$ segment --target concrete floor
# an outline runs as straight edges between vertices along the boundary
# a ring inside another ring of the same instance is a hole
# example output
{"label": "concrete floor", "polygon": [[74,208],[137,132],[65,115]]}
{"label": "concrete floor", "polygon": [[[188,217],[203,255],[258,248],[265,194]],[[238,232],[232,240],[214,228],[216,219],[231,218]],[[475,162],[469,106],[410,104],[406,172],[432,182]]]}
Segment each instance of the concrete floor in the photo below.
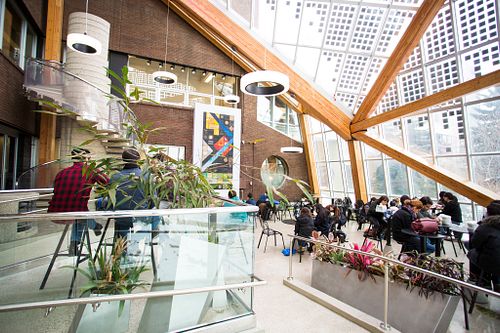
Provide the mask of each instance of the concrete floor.
{"label": "concrete floor", "polygon": [[[281,252],[283,248],[280,238],[278,241],[278,246],[274,246],[274,240],[270,237],[267,249],[265,253],[263,244],[256,251],[255,274],[269,283],[267,285],[255,288],[254,309],[257,315],[257,326],[268,332],[285,332],[296,333],[309,332],[313,333],[334,332],[366,332],[362,328],[283,285],[282,280],[288,276],[289,266],[289,257],[285,257]],[[500,332],[500,311],[499,306],[500,300],[490,301],[490,307],[495,308],[497,312],[476,308],[470,319],[470,331],[466,330],[464,324],[463,306],[460,301],[448,331],[452,333],[471,332]],[[311,257],[307,255],[302,255],[302,263],[299,263],[299,255],[293,255],[293,278],[310,284],[311,272]],[[363,242],[363,236],[361,231],[356,231],[357,224],[352,221],[343,229],[348,235],[348,241],[360,244]],[[287,234],[293,233],[293,226],[278,222],[269,222],[271,228],[281,231],[285,237],[285,246],[289,248],[290,240]],[[447,256],[454,258],[458,261],[468,262],[462,251],[456,259],[450,242],[445,242]],[[255,233],[257,243],[262,229],[258,226]],[[396,243],[393,247],[394,253],[399,254],[400,245]],[[264,235],[262,243],[266,240]]]}
{"label": "concrete floor", "polygon": [[[265,235],[260,248],[255,250],[255,275],[267,281],[267,285],[254,288],[253,308],[256,314],[258,328],[272,333],[289,332],[296,333],[311,332],[363,332],[366,330],[283,285],[283,279],[288,276],[289,268],[289,258],[282,255],[281,251],[283,247],[280,239],[278,239],[278,246],[274,246],[274,239],[269,239],[267,250],[264,254]],[[0,296],[6,304],[30,296],[32,290],[37,290],[40,279],[44,272],[46,265],[24,273],[30,276],[3,276],[0,280],[4,286],[16,285],[15,280],[22,281],[26,285],[21,289],[2,289]],[[500,300],[490,301],[490,308],[494,308],[497,312],[477,308],[471,318],[471,332],[500,332]],[[45,321],[43,310],[33,310],[33,317],[39,318],[37,326],[26,325],[27,331],[36,331],[40,328],[44,331],[65,332],[55,327],[63,328],[68,325],[68,309],[56,308],[52,314]],[[292,257],[294,278],[309,285],[311,276],[311,257],[305,254],[300,264],[298,254]],[[464,327],[463,310],[460,303],[448,331],[454,333],[467,332]],[[59,292],[50,286],[67,285],[63,283],[57,283],[57,279],[69,280],[70,271],[56,270],[65,273],[58,277],[54,275],[46,289],[37,296],[42,299],[47,297],[46,293]],[[345,229],[350,242],[362,243],[363,239],[362,232],[356,230],[357,225],[351,221]],[[289,246],[290,240],[287,234],[293,233],[293,226],[278,222],[269,222],[271,228],[281,231],[285,237],[285,246]],[[0,320],[3,324],[2,332],[7,328],[6,323],[14,323],[22,318],[22,312],[16,320],[17,314],[11,313],[7,316],[0,316]],[[132,313],[129,333],[138,330],[140,315],[136,309]],[[40,249],[54,247],[45,245],[49,237],[43,236],[35,241],[31,240],[30,245]],[[22,251],[10,254],[11,249],[0,249],[11,260],[23,258]],[[445,246],[448,256],[455,258],[450,242],[446,242]],[[262,231],[260,225],[255,230],[255,247]],[[58,261],[57,267],[71,263],[71,259]],[[462,252],[456,260],[466,262],[466,258]],[[394,244],[394,252],[398,254],[401,246]],[[42,322],[50,326],[43,328]],[[23,248],[29,244],[23,244]]]}

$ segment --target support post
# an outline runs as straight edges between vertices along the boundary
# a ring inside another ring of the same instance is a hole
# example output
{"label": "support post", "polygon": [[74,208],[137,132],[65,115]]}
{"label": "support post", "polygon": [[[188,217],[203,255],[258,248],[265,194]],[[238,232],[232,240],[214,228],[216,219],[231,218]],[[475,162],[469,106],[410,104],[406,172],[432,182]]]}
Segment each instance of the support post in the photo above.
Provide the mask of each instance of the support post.
{"label": "support post", "polygon": [[314,196],[319,196],[319,188],[314,155],[310,139],[310,136],[308,122],[304,114],[299,112],[298,115],[305,156],[308,170],[309,182],[311,194]]}
{"label": "support post", "polygon": [[[60,61],[61,57],[61,46],[63,22],[64,4],[64,0],[48,0],[47,11],[46,37],[45,46],[45,59]],[[56,130],[56,117],[52,115],[43,113],[45,114],[41,114],[39,139],[39,163],[47,162],[56,159],[56,146],[55,142]]]}
{"label": "support post", "polygon": [[348,145],[349,152],[351,164],[353,183],[356,200],[362,199],[365,204],[368,200],[368,196],[362,156],[360,142],[353,140],[347,141]]}

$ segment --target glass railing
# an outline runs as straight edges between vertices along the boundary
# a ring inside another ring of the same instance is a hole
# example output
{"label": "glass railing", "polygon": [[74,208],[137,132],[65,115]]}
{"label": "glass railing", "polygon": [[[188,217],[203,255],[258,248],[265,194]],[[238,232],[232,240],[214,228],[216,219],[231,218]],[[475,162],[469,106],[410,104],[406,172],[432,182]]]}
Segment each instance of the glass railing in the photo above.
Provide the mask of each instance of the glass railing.
{"label": "glass railing", "polygon": [[[0,325],[5,332],[27,332],[31,331],[60,332],[64,331],[89,332],[159,332],[182,331],[253,314],[252,296],[253,287],[265,283],[254,276],[254,222],[251,216],[258,208],[254,206],[237,206],[191,209],[79,212],[81,213],[20,214],[0,216],[0,315]],[[83,230],[82,244],[72,243],[72,228],[76,219],[82,227],[89,221],[94,221],[104,226],[99,232]],[[30,222],[33,226],[28,234],[16,233],[19,222]],[[126,221],[132,223],[132,228],[120,228],[125,240],[118,238],[115,229]]]}
{"label": "glass railing", "polygon": [[[121,100],[109,94],[109,89],[105,91],[93,84],[69,72],[65,71],[63,64],[53,61],[46,61],[32,58],[27,60],[25,71],[25,77],[24,86],[28,93],[28,98],[35,101],[41,100],[55,104],[60,107],[55,111],[63,114],[76,116],[80,120],[88,122],[95,125],[97,130],[110,132],[119,134],[123,136],[126,134],[122,124],[128,122],[128,117],[133,117],[132,111],[125,112]],[[104,74],[102,80],[109,80]]]}

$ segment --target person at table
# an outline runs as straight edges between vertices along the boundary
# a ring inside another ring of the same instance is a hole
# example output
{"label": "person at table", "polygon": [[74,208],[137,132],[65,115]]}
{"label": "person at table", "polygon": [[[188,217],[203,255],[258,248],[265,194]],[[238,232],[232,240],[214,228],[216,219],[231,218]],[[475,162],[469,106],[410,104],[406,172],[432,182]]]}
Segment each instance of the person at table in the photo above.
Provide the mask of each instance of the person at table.
{"label": "person at table", "polygon": [[380,237],[382,232],[387,228],[387,224],[384,218],[384,214],[387,209],[387,205],[389,201],[387,196],[383,195],[376,200],[372,202],[368,211],[368,217],[369,221],[373,224],[374,232],[375,236]]}
{"label": "person at table", "polygon": [[[311,211],[308,208],[304,207],[300,210],[300,214],[296,221],[295,226],[295,234],[302,237],[307,238],[311,237],[312,233],[314,229],[314,223]],[[307,246],[307,242],[303,241],[299,241],[299,246],[303,247]],[[310,248],[312,247],[307,247]]]}
{"label": "person at table", "polygon": [[[421,201],[417,200],[411,200],[407,199],[403,204],[401,209],[400,209],[391,217],[392,225],[393,239],[400,243],[402,243],[408,251],[415,251],[420,252],[420,237],[415,235],[416,236],[409,235],[402,232],[403,229],[408,229],[412,231],[411,224],[417,217],[417,215],[423,206]],[[427,241],[426,248],[428,253],[434,252],[435,248],[434,245]]]}
{"label": "person at table", "polygon": [[[108,177],[98,170],[91,170],[86,166],[90,156],[90,151],[84,148],[74,148],[71,152],[71,157],[73,161],[73,165],[62,170],[57,174],[54,180],[53,191],[53,196],[49,202],[49,206],[46,212],[75,212],[88,211],[88,203],[91,190],[93,184],[98,183],[104,186],[108,181]],[[67,224],[72,224],[71,236],[70,237],[69,255],[76,255],[86,224],[89,229],[93,229],[96,236],[101,234],[102,225],[98,223],[93,219],[74,220],[54,221],[54,223]]]}
{"label": "person at table", "polygon": [[[462,219],[462,214],[460,205],[457,198],[453,194],[449,192],[445,192],[443,195],[444,206],[442,211],[436,215],[440,215],[442,214],[447,215],[451,217],[451,222],[454,224],[459,225],[463,222]],[[461,239],[463,233],[454,231],[453,234],[457,239]]]}
{"label": "person at table", "polygon": [[479,282],[479,285],[484,286],[490,281],[493,281],[495,285],[495,291],[499,291],[500,287],[500,200],[493,200],[486,208],[486,213],[482,220],[478,222],[478,226],[472,235],[468,247],[469,251],[467,255],[470,263],[470,278],[474,283],[478,279],[482,270],[484,271],[483,280]]}
{"label": "person at table", "polygon": [[[235,213],[230,213],[230,216],[232,221],[230,222],[244,222],[246,221],[248,216],[246,212],[237,212]],[[242,202],[237,195],[236,191],[232,190],[228,190],[228,198],[233,201],[238,202]],[[223,206],[225,207],[229,207],[236,206],[235,204],[228,202],[224,202]]]}
{"label": "person at table", "polygon": [[432,211],[433,202],[431,198],[427,196],[423,196],[420,200],[422,202],[423,206],[422,208],[417,215],[418,218],[433,218]]}
{"label": "person at table", "polygon": [[254,198],[252,193],[248,193],[247,196],[246,203],[250,205],[257,205],[257,201]]}
{"label": "person at table", "polygon": [[493,216],[489,216],[482,220],[480,224],[475,231],[470,242],[470,250],[467,256],[469,257],[470,261],[471,278],[477,280],[483,272],[482,279],[477,285],[489,287],[489,281],[493,281],[495,291],[500,291],[500,215],[495,215]]}
{"label": "person at table", "polygon": [[314,223],[315,230],[319,231],[323,235],[327,237],[329,233],[331,224],[330,213],[327,209],[320,204],[316,204],[315,209],[317,214]]}

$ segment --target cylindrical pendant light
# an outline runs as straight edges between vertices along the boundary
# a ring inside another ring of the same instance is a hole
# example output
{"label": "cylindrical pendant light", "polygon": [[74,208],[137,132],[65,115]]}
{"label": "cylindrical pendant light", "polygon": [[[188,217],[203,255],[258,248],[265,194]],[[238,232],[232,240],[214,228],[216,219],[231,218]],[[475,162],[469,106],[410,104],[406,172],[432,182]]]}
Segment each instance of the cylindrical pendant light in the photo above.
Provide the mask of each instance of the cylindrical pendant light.
{"label": "cylindrical pendant light", "polygon": [[263,71],[257,71],[246,74],[241,78],[240,87],[241,91],[244,93],[255,96],[274,96],[282,94],[288,91],[289,87],[289,79],[287,75],[276,71],[265,70]]}
{"label": "cylindrical pendant light", "polygon": [[281,153],[292,154],[302,154],[303,152],[303,148],[301,147],[287,146],[289,147],[281,147],[280,149]]}
{"label": "cylindrical pendant light", "polygon": [[[161,70],[159,71],[155,71],[153,74],[153,79],[157,82],[161,84],[165,84],[169,85],[174,84],[177,82],[177,75],[171,72],[169,72],[165,70]],[[167,16],[166,29],[165,48],[164,63],[166,64],[167,60],[168,42],[169,22],[169,18],[170,0],[167,3]]]}
{"label": "cylindrical pendant light", "polygon": [[232,94],[229,94],[224,96],[224,102],[228,104],[238,104],[240,101],[240,97],[236,95]]}
{"label": "cylindrical pendant light", "polygon": [[160,83],[163,84],[169,84],[167,85],[173,84],[177,82],[177,77],[178,76],[173,73],[166,71],[157,71],[152,74],[155,81]]}
{"label": "cylindrical pendant light", "polygon": [[67,46],[72,50],[76,52],[88,55],[97,55],[101,54],[102,47],[100,41],[95,38],[88,35],[87,30],[88,17],[87,19],[88,11],[88,0],[86,2],[85,30],[85,33],[71,33],[67,35]]}

